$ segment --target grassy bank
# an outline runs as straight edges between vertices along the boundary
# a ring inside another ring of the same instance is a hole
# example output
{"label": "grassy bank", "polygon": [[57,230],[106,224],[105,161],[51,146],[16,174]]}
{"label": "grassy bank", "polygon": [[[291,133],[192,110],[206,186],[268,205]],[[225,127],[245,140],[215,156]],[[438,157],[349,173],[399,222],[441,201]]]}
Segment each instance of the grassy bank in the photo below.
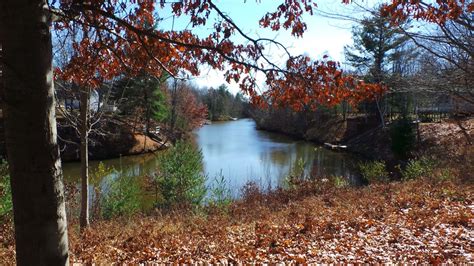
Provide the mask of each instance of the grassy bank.
{"label": "grassy bank", "polygon": [[[261,193],[256,186],[250,185],[243,189],[243,199],[235,202],[224,210],[208,209],[193,212],[177,211],[95,222],[89,230],[79,234],[78,224],[71,224],[69,232],[70,238],[71,258],[76,262],[95,262],[99,263],[122,262],[138,263],[147,262],[177,262],[182,263],[205,262],[220,263],[253,262],[342,262],[346,263],[369,262],[426,262],[430,263],[445,262],[472,262],[474,230],[474,188],[472,184],[450,179],[436,178],[421,178],[404,182],[377,183],[361,188],[336,187],[331,181],[323,180],[299,183],[289,190],[278,190],[267,194]],[[13,263],[14,253],[11,222],[2,224],[0,236],[0,264]]]}

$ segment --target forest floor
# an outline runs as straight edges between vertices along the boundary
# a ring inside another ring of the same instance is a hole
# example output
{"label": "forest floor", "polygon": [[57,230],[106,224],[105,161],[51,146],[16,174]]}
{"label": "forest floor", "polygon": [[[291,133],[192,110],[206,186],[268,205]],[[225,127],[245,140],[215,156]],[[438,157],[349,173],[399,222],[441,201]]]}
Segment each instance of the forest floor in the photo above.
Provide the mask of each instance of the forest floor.
{"label": "forest floor", "polygon": [[420,132],[421,142],[418,149],[433,153],[442,158],[447,158],[452,157],[457,159],[471,157],[467,154],[472,153],[474,141],[474,118],[459,120],[450,119],[446,120],[441,123],[420,123]]}
{"label": "forest floor", "polygon": [[[427,155],[445,159],[450,157],[449,161],[455,160],[458,165],[466,164],[466,159],[472,158],[474,161],[474,117],[464,119],[446,119],[439,122],[419,123],[417,129],[414,133],[416,134],[416,141],[414,149],[415,153],[414,156]],[[391,148],[391,139],[389,127],[384,130],[379,128],[368,131],[346,142],[350,151],[361,154],[373,159],[381,159],[387,162],[397,162],[396,157]]]}
{"label": "forest floor", "polygon": [[[474,185],[471,181],[442,180],[438,178],[423,178],[404,182],[379,183],[359,188],[336,188],[330,181],[322,180],[300,184],[291,190],[277,190],[268,194],[261,193],[257,187],[249,185],[243,191],[243,199],[235,202],[223,210],[210,209],[197,212],[172,212],[94,222],[89,230],[79,233],[77,224],[70,224],[69,231],[71,259],[77,263],[95,262],[100,264],[113,262],[126,263],[164,262],[189,263],[205,262],[216,263],[270,263],[281,262],[304,263],[314,262],[323,263],[388,263],[392,262],[457,263],[474,262]],[[0,264],[13,263],[14,253],[11,224],[5,223],[0,231]]]}

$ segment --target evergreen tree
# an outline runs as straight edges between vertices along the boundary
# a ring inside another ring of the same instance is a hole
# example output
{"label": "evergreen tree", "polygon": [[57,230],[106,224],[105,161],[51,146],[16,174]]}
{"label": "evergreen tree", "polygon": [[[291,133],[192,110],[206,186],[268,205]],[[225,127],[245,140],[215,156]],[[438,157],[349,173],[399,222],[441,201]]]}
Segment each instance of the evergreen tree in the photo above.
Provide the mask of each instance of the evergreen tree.
{"label": "evergreen tree", "polygon": [[[360,25],[354,27],[352,31],[354,43],[352,46],[346,46],[344,49],[346,59],[367,82],[379,83],[383,83],[387,84],[387,76],[390,66],[395,67],[402,57],[400,48],[404,46],[410,38],[404,34],[404,29],[409,28],[409,21],[405,21],[397,25],[392,25],[390,17],[382,15],[380,9],[376,9],[370,16],[360,21]],[[383,102],[384,97],[376,97],[374,104],[367,104],[365,108],[369,113],[378,113],[382,126],[386,126],[384,117],[387,111],[387,105]]]}
{"label": "evergreen tree", "polygon": [[352,46],[346,46],[344,50],[346,59],[357,71],[364,75],[368,81],[375,82],[383,82],[389,66],[392,61],[400,57],[398,48],[408,41],[408,37],[403,34],[403,28],[407,28],[409,24],[408,22],[395,26],[390,23],[390,18],[382,16],[379,11],[372,13],[372,17],[364,18],[359,25],[354,27],[352,31],[354,43]]}

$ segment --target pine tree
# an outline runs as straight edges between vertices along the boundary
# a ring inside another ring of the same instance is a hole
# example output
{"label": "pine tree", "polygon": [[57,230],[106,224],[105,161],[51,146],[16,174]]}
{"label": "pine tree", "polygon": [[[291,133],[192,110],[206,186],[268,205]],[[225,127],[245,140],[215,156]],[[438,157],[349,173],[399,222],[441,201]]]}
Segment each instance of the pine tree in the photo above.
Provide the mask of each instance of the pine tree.
{"label": "pine tree", "polygon": [[364,75],[368,81],[375,82],[383,82],[388,69],[389,64],[394,60],[398,48],[405,44],[409,38],[403,34],[402,28],[406,28],[410,25],[407,21],[399,25],[391,25],[389,17],[384,17],[378,11],[372,13],[371,17],[364,18],[359,25],[354,27],[352,31],[354,43],[352,46],[346,46],[344,50],[346,59],[357,71]]}
{"label": "pine tree", "polygon": [[[399,48],[406,44],[410,38],[404,34],[404,30],[409,26],[409,21],[405,21],[400,24],[394,26],[391,22],[391,18],[382,15],[380,9],[376,9],[371,16],[360,21],[360,25],[354,27],[352,31],[354,43],[352,46],[346,46],[344,49],[346,59],[367,82],[380,83],[386,83],[388,70],[390,65],[401,57]],[[386,126],[384,117],[386,112],[387,106],[383,104],[383,96],[375,97],[375,104],[370,104],[366,107],[369,112],[377,112],[382,126]]]}

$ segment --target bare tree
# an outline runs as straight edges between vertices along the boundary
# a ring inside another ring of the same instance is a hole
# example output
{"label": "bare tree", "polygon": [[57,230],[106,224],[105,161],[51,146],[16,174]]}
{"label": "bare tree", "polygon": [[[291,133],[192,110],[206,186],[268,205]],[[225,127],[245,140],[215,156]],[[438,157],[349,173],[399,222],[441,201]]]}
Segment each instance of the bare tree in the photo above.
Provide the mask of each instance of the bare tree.
{"label": "bare tree", "polygon": [[105,84],[101,89],[105,92],[105,97],[100,97],[100,92],[86,88],[82,88],[72,84],[66,84],[63,82],[56,82],[59,88],[56,94],[57,100],[57,106],[61,119],[58,120],[60,128],[72,128],[78,138],[67,139],[66,137],[58,137],[67,145],[71,145],[78,146],[80,151],[81,169],[81,205],[80,224],[81,228],[89,227],[89,146],[91,133],[97,136],[102,136],[107,134],[98,126],[103,122],[105,111],[102,107],[106,104],[109,97],[110,88],[114,85]]}
{"label": "bare tree", "polygon": [[419,71],[412,81],[413,86],[415,90],[438,94],[442,93],[452,96],[456,101],[465,102],[461,105],[471,105],[470,109],[474,111],[474,17],[470,14],[466,12],[461,14],[459,18],[442,23],[426,25],[422,24],[417,28],[403,31],[416,45],[424,50],[424,54],[419,61]]}

